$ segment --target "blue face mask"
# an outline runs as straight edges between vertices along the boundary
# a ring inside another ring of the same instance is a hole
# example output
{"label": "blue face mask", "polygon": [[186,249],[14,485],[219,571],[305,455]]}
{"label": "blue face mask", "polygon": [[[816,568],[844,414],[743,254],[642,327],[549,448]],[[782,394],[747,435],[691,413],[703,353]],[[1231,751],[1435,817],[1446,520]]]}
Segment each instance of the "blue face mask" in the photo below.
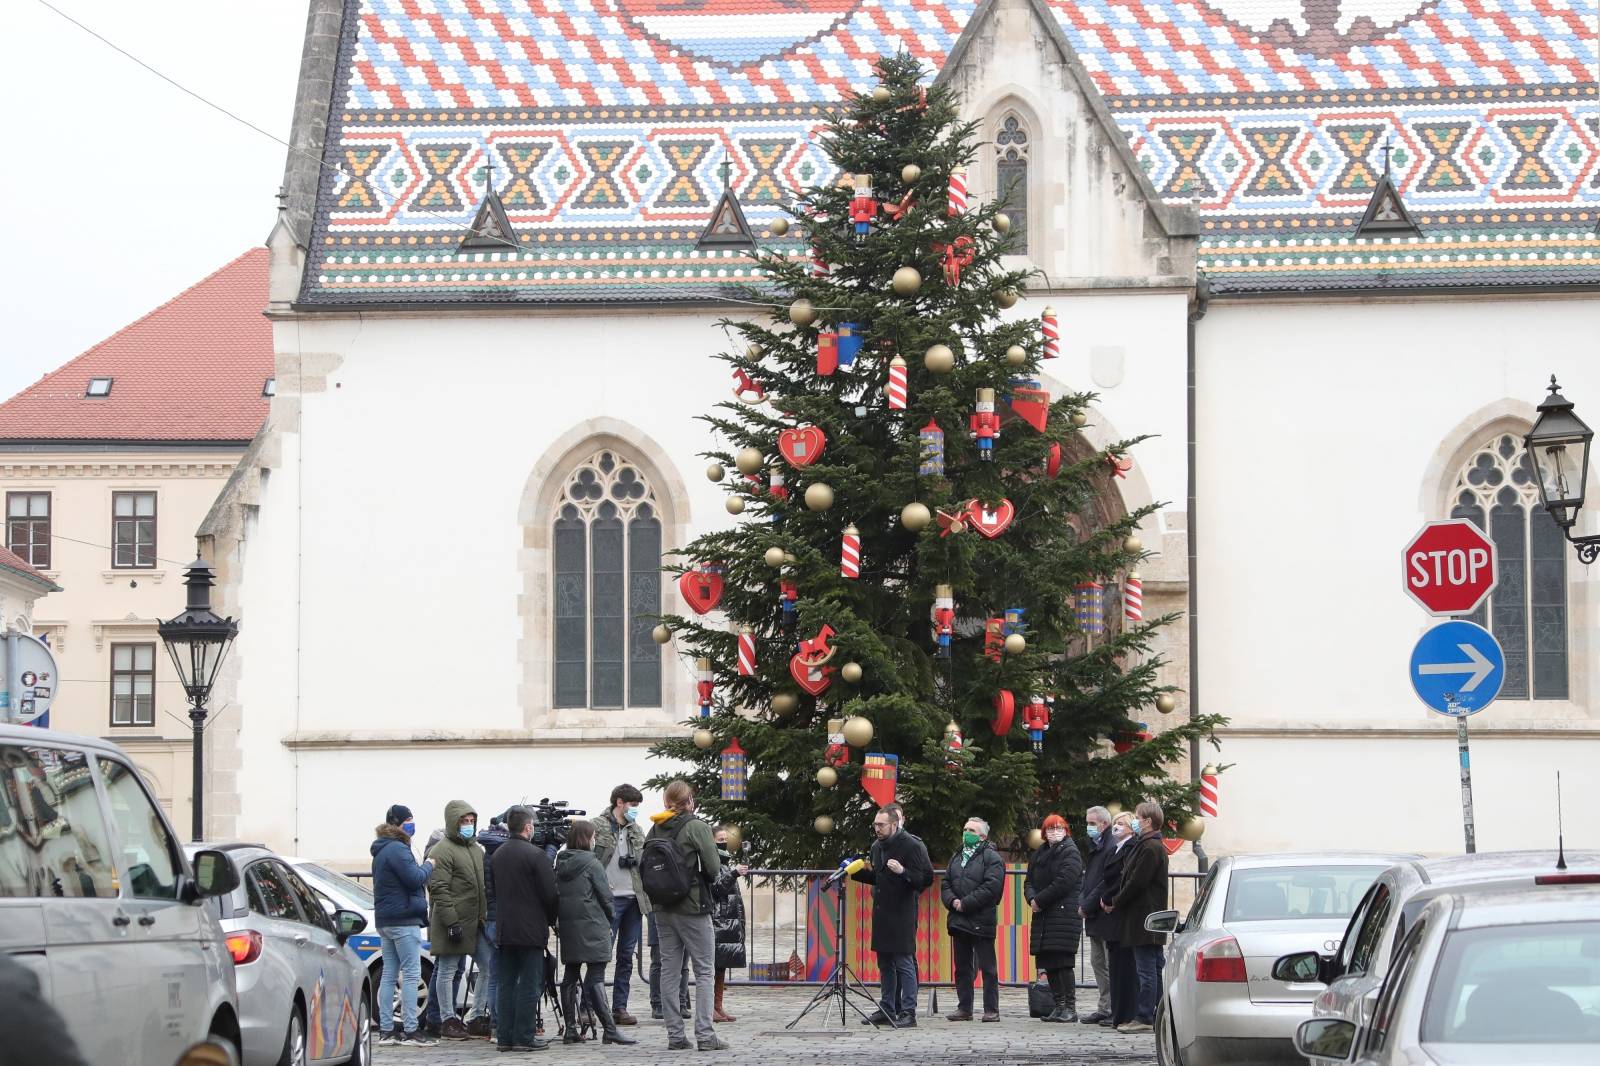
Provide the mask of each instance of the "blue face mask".
{"label": "blue face mask", "polygon": [[1087,834],[1092,841],[1097,841],[1101,835],[1100,830],[1097,826],[1091,824],[1087,828]]}
{"label": "blue face mask", "polygon": [[635,807],[629,807],[626,811],[625,817],[628,822],[632,823],[637,821],[638,815],[638,809]]}
{"label": "blue face mask", "polygon": [[470,840],[474,837],[476,826],[473,824],[464,824],[459,826],[460,835],[466,840]]}
{"label": "blue face mask", "polygon": [[403,823],[400,827],[407,836],[414,836],[416,828],[414,821],[408,821]]}

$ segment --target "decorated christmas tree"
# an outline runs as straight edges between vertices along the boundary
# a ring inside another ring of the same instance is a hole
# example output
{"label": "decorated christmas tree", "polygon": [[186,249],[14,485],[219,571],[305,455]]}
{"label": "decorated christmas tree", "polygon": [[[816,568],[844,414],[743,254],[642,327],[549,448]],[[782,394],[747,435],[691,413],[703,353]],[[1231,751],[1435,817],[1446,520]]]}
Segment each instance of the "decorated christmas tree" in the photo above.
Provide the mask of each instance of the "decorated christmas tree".
{"label": "decorated christmas tree", "polygon": [[692,614],[665,617],[655,633],[696,670],[701,708],[681,738],[659,744],[653,753],[689,764],[705,814],[737,824],[769,867],[825,866],[865,846],[876,806],[898,797],[936,858],[954,849],[965,818],[986,817],[998,842],[1017,845],[1048,811],[1067,813],[1076,831],[1086,805],[1159,797],[1177,826],[1192,815],[1193,787],[1167,776],[1194,736],[1208,736],[1220,718],[1187,719],[1152,734],[1143,721],[1172,706],[1150,644],[1164,618],[1111,626],[1105,612],[1142,556],[1135,530],[1152,509],[1108,516],[1095,507],[1133,456],[1134,439],[1096,450],[1082,438],[1091,394],[1050,397],[1037,378],[1059,345],[1056,315],[1003,320],[1030,278],[1003,265],[1009,223],[997,204],[968,202],[964,167],[973,159],[975,126],[961,122],[949,91],[927,85],[917,61],[901,55],[880,62],[880,83],[829,121],[823,145],[844,175],[837,185],[805,189],[773,231],[805,242],[761,254],[769,284],[737,293],[765,317],[725,323],[737,398],[706,417],[727,447],[705,455],[739,522],[683,548],[678,583]]}

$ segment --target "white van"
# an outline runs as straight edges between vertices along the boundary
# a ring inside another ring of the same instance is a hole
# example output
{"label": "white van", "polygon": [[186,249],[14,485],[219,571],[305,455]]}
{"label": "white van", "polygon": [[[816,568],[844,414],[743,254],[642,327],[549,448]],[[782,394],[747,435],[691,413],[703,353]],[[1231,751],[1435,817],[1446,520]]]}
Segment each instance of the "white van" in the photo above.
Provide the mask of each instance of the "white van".
{"label": "white van", "polygon": [[198,852],[191,868],[165,815],[151,797],[128,755],[109,742],[29,727],[0,725],[0,949],[36,973],[45,997],[69,1020],[83,1058],[92,1063],[169,1066],[192,1045],[215,1035],[237,1049],[239,1037],[235,973],[216,918],[199,901],[237,887],[237,873],[219,852]]}

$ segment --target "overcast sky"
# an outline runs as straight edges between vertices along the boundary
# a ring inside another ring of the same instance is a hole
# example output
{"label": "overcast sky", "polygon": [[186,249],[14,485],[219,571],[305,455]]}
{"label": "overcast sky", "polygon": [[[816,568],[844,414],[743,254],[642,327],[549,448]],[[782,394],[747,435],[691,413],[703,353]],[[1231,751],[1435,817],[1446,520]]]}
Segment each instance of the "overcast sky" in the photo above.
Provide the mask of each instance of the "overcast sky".
{"label": "overcast sky", "polygon": [[[15,0],[7,5],[6,44],[0,64],[0,99],[7,101],[2,189],[6,251],[0,269],[0,399],[11,395],[265,239],[273,223],[286,149],[206,107],[107,47],[34,0]],[[59,8],[178,81],[279,137],[288,138],[307,5],[305,0],[49,0]]]}

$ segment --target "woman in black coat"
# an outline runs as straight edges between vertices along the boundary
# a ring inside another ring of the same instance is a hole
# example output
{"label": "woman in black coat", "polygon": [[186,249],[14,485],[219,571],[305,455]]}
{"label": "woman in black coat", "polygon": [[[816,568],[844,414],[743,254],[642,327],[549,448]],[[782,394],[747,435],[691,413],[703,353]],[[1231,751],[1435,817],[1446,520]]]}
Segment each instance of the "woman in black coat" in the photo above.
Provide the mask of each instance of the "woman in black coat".
{"label": "woman in black coat", "polygon": [[746,914],[738,879],[749,871],[746,865],[734,865],[728,847],[728,830],[719,826],[713,833],[722,867],[712,885],[715,973],[713,1021],[719,1023],[731,1023],[737,1021],[736,1017],[727,1014],[724,1005],[727,970],[746,967],[745,930]]}
{"label": "woman in black coat", "polygon": [[1113,848],[1106,860],[1096,923],[1104,925],[1106,941],[1111,989],[1111,1016],[1099,1024],[1116,1027],[1135,1021],[1139,988],[1132,944],[1126,943],[1123,916],[1113,912],[1115,899],[1122,886],[1125,870],[1136,849],[1131,826],[1132,815],[1127,811],[1115,815],[1112,826]]}
{"label": "woman in black coat", "polygon": [[1046,973],[1055,1003],[1055,1010],[1040,1020],[1061,1023],[1075,1022],[1075,961],[1082,929],[1082,921],[1078,909],[1083,872],[1082,857],[1068,833],[1066,820],[1058,814],[1050,814],[1041,825],[1046,841],[1035,853],[1030,862],[1025,884],[1025,896],[1033,911],[1029,947],[1038,968]]}

